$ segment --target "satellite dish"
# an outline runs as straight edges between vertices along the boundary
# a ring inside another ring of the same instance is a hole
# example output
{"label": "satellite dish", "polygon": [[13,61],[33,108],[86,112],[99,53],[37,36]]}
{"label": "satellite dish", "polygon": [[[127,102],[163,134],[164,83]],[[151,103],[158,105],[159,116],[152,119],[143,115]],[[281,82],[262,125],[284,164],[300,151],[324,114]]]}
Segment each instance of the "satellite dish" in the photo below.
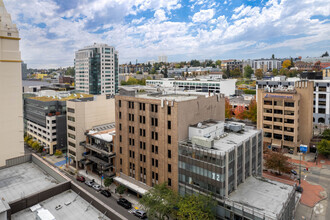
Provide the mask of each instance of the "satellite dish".
{"label": "satellite dish", "polygon": [[203,127],[202,126],[202,123],[198,123],[197,126],[199,128]]}

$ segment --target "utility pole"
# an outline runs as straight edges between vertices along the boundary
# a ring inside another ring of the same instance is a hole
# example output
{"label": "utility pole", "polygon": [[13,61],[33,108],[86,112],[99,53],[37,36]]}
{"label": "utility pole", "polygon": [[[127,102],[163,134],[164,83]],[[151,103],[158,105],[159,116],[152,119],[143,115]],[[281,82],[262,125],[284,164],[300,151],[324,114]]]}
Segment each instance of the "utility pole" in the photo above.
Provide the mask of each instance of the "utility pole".
{"label": "utility pole", "polygon": [[299,172],[299,187],[301,184],[301,154],[303,153],[299,153],[300,159]]}

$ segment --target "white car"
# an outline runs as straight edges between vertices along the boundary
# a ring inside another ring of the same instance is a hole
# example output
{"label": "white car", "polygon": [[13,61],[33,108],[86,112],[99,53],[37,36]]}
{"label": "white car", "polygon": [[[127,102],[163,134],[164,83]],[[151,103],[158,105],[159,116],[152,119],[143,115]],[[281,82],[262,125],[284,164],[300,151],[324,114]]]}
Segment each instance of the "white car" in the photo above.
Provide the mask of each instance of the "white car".
{"label": "white car", "polygon": [[95,184],[92,186],[96,191],[100,191],[101,190],[101,186],[97,184]]}

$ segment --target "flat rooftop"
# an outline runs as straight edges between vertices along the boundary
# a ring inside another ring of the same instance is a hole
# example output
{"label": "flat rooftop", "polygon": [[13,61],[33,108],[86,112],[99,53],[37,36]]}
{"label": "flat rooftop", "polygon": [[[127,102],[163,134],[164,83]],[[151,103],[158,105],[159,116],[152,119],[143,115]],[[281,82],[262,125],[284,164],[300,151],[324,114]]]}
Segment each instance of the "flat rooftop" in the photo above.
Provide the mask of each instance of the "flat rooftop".
{"label": "flat rooftop", "polygon": [[185,101],[193,100],[198,98],[198,95],[192,95],[186,94],[188,95],[180,94],[171,93],[169,94],[162,94],[154,93],[152,94],[138,94],[134,97],[149,99],[155,99],[164,100],[162,99],[169,101],[174,101],[178,102]]}
{"label": "flat rooftop", "polygon": [[214,140],[214,148],[217,150],[224,152],[230,151],[235,148],[234,147],[239,145],[251,137],[259,133],[260,131],[261,130],[257,130],[252,127],[246,126],[244,131],[240,132],[228,132],[228,135],[218,140]]}
{"label": "flat rooftop", "polygon": [[53,177],[48,174],[37,165],[31,162],[18,165],[0,170],[0,199],[4,199],[8,203],[12,202],[22,197],[30,195],[36,193],[53,186],[57,185],[59,183]]}
{"label": "flat rooftop", "polygon": [[[101,219],[106,220],[110,219],[105,216],[81,197],[78,194],[71,190],[68,190],[64,192],[48,199],[38,204],[42,207],[47,210],[57,219],[62,220],[60,219],[71,220],[78,220],[76,219],[82,220]],[[30,208],[26,209],[12,215],[10,219],[17,220],[36,219],[36,212],[32,212]],[[58,205],[62,205],[60,209],[56,210],[55,207],[60,206]],[[65,204],[70,203],[69,206]]]}
{"label": "flat rooftop", "polygon": [[78,93],[74,94],[72,94],[66,97],[52,96],[33,97],[29,98],[32,99],[37,100],[45,102],[54,101],[66,101],[75,99],[84,98],[89,98],[94,97],[94,95]]}
{"label": "flat rooftop", "polygon": [[295,187],[288,185],[279,182],[273,181],[263,178],[248,177],[244,183],[239,185],[236,191],[235,191],[229,195],[230,201],[235,201],[235,207],[240,204],[245,206],[243,211],[249,211],[245,207],[249,207],[254,209],[254,211],[263,213],[276,219],[276,215],[280,213],[283,207],[283,203],[287,201]]}
{"label": "flat rooftop", "polygon": [[41,86],[49,86],[52,84],[47,82],[41,81],[36,81],[22,80],[22,86],[36,87]]}

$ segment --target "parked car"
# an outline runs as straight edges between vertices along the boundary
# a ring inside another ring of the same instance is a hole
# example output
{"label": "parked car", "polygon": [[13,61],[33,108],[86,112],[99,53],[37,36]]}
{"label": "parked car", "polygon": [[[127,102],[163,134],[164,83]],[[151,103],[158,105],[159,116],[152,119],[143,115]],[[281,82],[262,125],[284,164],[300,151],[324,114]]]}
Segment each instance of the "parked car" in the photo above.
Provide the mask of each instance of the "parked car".
{"label": "parked car", "polygon": [[111,193],[107,190],[102,190],[101,193],[103,195],[106,197],[111,197]]}
{"label": "parked car", "polygon": [[117,200],[117,204],[118,204],[127,209],[128,209],[132,208],[132,204],[127,200],[123,198],[119,198],[121,199]]}
{"label": "parked car", "polygon": [[142,219],[147,218],[147,215],[145,211],[141,210],[136,210],[132,212],[134,213],[133,214],[139,218]]}
{"label": "parked car", "polygon": [[78,176],[77,175],[76,180],[80,182],[85,182],[86,181],[84,177],[82,176]]}
{"label": "parked car", "polygon": [[101,190],[101,186],[97,184],[94,183],[92,186],[96,191],[100,191]]}
{"label": "parked car", "polygon": [[94,181],[85,181],[85,184],[90,187],[91,187],[95,184]]}
{"label": "parked car", "polygon": [[295,170],[291,170],[291,173],[295,175],[297,175],[297,172]]}

